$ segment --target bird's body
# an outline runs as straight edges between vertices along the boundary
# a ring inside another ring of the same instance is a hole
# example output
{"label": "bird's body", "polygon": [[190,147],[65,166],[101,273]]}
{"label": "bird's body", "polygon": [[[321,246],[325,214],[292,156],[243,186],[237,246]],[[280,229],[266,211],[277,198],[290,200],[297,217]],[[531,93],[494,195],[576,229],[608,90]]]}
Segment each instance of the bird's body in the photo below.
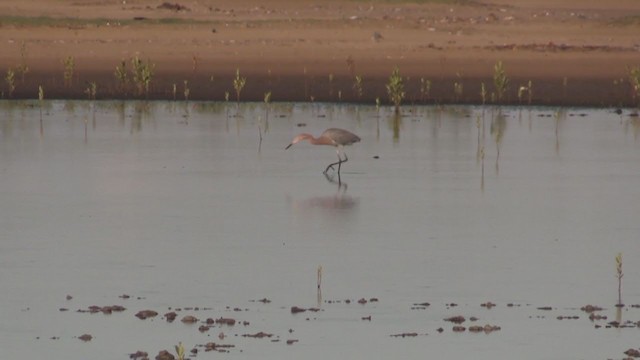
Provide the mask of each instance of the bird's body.
{"label": "bird's body", "polygon": [[342,163],[348,161],[346,153],[344,155],[344,159],[341,158],[340,151],[343,146],[351,145],[362,140],[358,136],[347,130],[336,128],[330,128],[326,130],[317,138],[310,134],[306,133],[302,133],[296,136],[292,141],[285,149],[286,149],[299,142],[306,140],[315,145],[328,145],[336,147],[336,149],[339,161],[331,164],[325,169],[324,174],[334,165],[338,165],[338,174]]}

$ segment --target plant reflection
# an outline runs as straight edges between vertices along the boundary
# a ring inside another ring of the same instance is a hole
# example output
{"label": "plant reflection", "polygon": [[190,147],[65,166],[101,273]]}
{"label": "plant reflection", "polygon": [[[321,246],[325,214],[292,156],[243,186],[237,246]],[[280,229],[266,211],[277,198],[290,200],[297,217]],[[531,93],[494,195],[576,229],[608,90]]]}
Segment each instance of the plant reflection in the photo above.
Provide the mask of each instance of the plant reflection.
{"label": "plant reflection", "polygon": [[402,123],[402,116],[400,113],[394,112],[392,117],[389,118],[391,127],[393,132],[393,139],[394,143],[398,143],[400,138],[400,131]]}
{"label": "plant reflection", "polygon": [[496,174],[499,174],[499,162],[501,146],[506,128],[506,118],[501,109],[499,108],[494,114],[490,128],[490,132],[492,135],[496,144],[496,155],[495,168]]}

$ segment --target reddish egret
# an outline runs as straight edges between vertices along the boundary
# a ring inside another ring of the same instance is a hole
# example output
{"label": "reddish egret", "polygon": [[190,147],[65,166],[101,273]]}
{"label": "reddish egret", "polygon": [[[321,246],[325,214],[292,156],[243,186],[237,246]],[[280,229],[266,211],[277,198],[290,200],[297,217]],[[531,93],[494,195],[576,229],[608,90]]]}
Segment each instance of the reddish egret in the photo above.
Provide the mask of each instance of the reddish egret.
{"label": "reddish egret", "polygon": [[333,169],[333,165],[338,165],[338,174],[340,174],[341,163],[349,161],[343,150],[344,159],[341,158],[340,151],[343,147],[361,141],[360,137],[347,130],[336,128],[331,128],[326,130],[317,138],[307,133],[302,133],[296,136],[292,141],[285,149],[289,149],[292,145],[304,140],[308,140],[312,145],[326,145],[335,146],[339,161],[328,165],[324,172],[326,174],[329,169]]}

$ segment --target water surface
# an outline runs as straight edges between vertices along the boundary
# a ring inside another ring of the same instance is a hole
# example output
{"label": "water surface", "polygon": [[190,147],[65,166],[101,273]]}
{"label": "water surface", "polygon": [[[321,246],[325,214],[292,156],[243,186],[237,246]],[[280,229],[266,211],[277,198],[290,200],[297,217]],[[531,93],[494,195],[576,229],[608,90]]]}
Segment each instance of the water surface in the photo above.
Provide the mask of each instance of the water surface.
{"label": "water surface", "polygon": [[[608,329],[603,326],[617,317],[614,306],[618,299],[614,256],[624,254],[623,301],[628,305],[640,303],[640,264],[634,260],[638,250],[640,198],[640,122],[625,109],[621,115],[605,109],[454,107],[404,107],[403,117],[395,117],[389,109],[346,105],[291,104],[250,104],[143,102],[45,102],[42,110],[37,102],[1,102],[0,139],[0,347],[7,358],[117,359],[142,349],[152,357],[182,341],[188,349],[210,341],[236,345],[227,356],[247,358],[420,358],[425,357],[490,359],[511,357],[541,359],[623,358],[622,351],[637,346],[637,329]],[[299,131],[317,134],[330,127],[346,128],[361,136],[362,142],[346,149],[349,159],[339,175],[321,173],[337,157],[333,148],[302,143],[283,149]],[[456,315],[478,317],[477,325],[496,324],[502,330],[488,334],[454,333],[444,318]],[[213,328],[204,333],[178,320],[188,314],[201,318],[232,317],[250,324]],[[77,309],[116,304],[126,306],[126,312],[109,315],[78,313]],[[608,320],[593,322],[578,308],[588,304],[601,305]],[[622,321],[640,321],[640,309],[626,306],[619,315]],[[132,315],[143,309],[157,310],[161,316],[143,322]],[[291,315],[290,306],[319,307],[320,312]],[[176,323],[166,323],[161,314],[180,307]],[[241,336],[263,331],[274,337],[258,340]],[[322,295],[317,294],[317,269],[322,266]],[[389,335],[417,331],[418,337],[398,338]],[[87,344],[76,338],[86,332],[95,337]],[[430,302],[428,309],[412,309],[414,303]],[[489,310],[479,305],[489,300],[497,306]],[[196,359],[217,357],[201,350]],[[360,299],[379,299],[362,305],[355,302]],[[569,314],[580,319],[556,320]],[[287,339],[300,340],[287,346]]]}

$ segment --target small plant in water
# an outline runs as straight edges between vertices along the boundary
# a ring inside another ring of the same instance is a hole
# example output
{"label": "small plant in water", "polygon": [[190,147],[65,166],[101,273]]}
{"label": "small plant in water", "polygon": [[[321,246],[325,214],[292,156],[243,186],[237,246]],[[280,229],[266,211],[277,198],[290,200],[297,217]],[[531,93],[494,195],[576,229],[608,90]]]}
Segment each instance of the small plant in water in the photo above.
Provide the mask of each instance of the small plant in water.
{"label": "small plant in water", "polygon": [[239,69],[237,67],[236,71],[236,75],[233,81],[233,85],[236,92],[237,97],[236,99],[238,103],[240,100],[240,95],[246,83],[246,79],[245,77],[241,77]]}
{"label": "small plant in water", "polygon": [[362,85],[363,79],[361,75],[356,75],[355,78],[353,88],[356,94],[359,99],[362,98],[363,94],[363,83]]}
{"label": "small plant in water", "polygon": [[188,80],[184,80],[184,88],[183,92],[185,101],[187,101],[189,100],[190,90],[188,86]]}
{"label": "small plant in water", "polygon": [[68,56],[63,60],[64,68],[63,76],[64,78],[64,84],[65,86],[70,87],[72,84],[75,66],[74,58],[72,56]]}
{"label": "small plant in water", "polygon": [[483,106],[486,102],[487,96],[487,92],[486,87],[484,82],[482,82],[481,85],[481,90],[480,94],[481,96]]}
{"label": "small plant in water", "polygon": [[502,61],[498,61],[494,67],[494,73],[493,78],[494,84],[496,91],[496,97],[497,101],[502,101],[508,89],[509,79],[506,74]]}
{"label": "small plant in water", "polygon": [[132,60],[132,70],[133,80],[136,85],[137,95],[145,94],[148,98],[150,83],[153,77],[153,73],[155,65],[148,60],[145,62],[141,60],[137,55]]}
{"label": "small plant in water", "polygon": [[457,81],[454,81],[454,97],[456,101],[459,101],[463,95],[464,87],[462,80],[462,75],[458,72],[456,75],[458,79]]}
{"label": "small plant in water", "polygon": [[396,66],[393,70],[389,78],[389,81],[386,86],[390,102],[394,104],[395,108],[395,113],[399,114],[400,110],[400,106],[405,95],[403,80],[399,72],[399,68]]}
{"label": "small plant in water", "polygon": [[40,115],[40,119],[42,122],[42,109],[44,97],[44,90],[42,86],[43,85],[39,85],[38,90],[39,107]]}
{"label": "small plant in water", "polygon": [[13,69],[9,68],[6,75],[5,80],[7,84],[8,92],[8,97],[11,98],[13,97],[13,93],[15,90],[15,73]]}
{"label": "small plant in water", "polygon": [[521,103],[523,98],[524,93],[527,93],[528,104],[530,105],[531,104],[532,96],[532,83],[531,79],[525,87],[525,85],[521,85],[518,90],[518,97],[519,103]]}
{"label": "small plant in water", "polygon": [[91,82],[87,84],[87,87],[84,92],[87,94],[89,100],[96,100],[97,86],[96,82]]}
{"label": "small plant in water", "polygon": [[116,66],[115,72],[114,74],[118,82],[118,86],[119,88],[123,93],[126,92],[127,84],[128,82],[126,64],[126,62],[123,58],[120,65]]}
{"label": "small plant in water", "polygon": [[420,80],[420,85],[421,101],[424,102],[428,99],[430,95],[431,85],[431,80],[426,80],[422,77]]}
{"label": "small plant in water", "polygon": [[629,72],[629,80],[632,90],[632,97],[638,101],[638,104],[640,104],[640,67],[636,66],[636,67],[630,69]]}
{"label": "small plant in water", "polygon": [[618,302],[616,305],[617,307],[621,307],[623,306],[621,292],[622,294],[622,279],[623,275],[622,268],[622,253],[618,253],[615,259],[616,263],[616,276],[618,280]]}
{"label": "small plant in water", "polygon": [[185,349],[181,341],[179,344],[175,346],[176,354],[177,355],[176,359],[179,360],[184,360],[185,358]]}

